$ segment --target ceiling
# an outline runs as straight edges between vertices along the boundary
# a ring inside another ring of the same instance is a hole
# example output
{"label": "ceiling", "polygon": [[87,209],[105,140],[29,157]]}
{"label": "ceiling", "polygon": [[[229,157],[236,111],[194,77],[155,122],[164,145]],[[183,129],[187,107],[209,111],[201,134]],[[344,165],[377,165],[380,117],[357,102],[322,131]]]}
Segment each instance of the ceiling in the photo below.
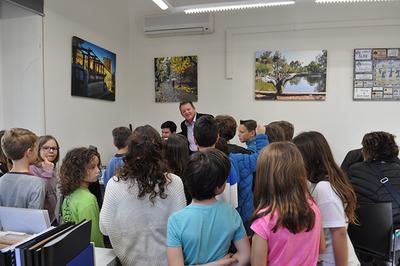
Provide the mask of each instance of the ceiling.
{"label": "ceiling", "polygon": [[[182,12],[184,7],[196,5],[209,4],[217,4],[221,3],[222,4],[228,2],[232,3],[233,2],[257,2],[257,0],[246,0],[248,1],[240,0],[165,0],[174,8],[170,8],[164,11],[159,8],[153,1],[149,0],[134,0],[134,6],[135,6],[134,10],[136,14],[148,15],[157,14],[168,14],[178,12]],[[302,1],[308,1],[306,0],[299,0]]]}

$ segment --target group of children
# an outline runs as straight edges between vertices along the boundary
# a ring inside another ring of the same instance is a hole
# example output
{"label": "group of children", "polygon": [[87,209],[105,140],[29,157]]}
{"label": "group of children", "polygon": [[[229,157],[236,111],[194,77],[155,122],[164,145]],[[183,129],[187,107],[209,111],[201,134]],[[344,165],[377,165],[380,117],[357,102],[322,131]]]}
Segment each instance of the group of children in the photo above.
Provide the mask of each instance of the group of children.
{"label": "group of children", "polygon": [[203,116],[198,119],[194,127],[194,135],[199,151],[189,156],[187,138],[175,133],[164,140],[156,130],[148,125],[136,128],[133,132],[123,127],[114,129],[112,133],[117,152],[110,162],[106,171],[104,201],[101,210],[95,196],[88,189],[90,184],[96,182],[100,174],[101,159],[96,149],[76,148],[66,153],[58,174],[59,144],[53,136],[38,137],[27,129],[8,129],[1,140],[1,146],[7,158],[12,160],[12,169],[0,178],[0,206],[47,209],[53,221],[57,213],[57,183],[63,197],[61,209],[63,221],[79,222],[84,219],[92,220],[92,239],[98,247],[104,246],[102,233],[108,235],[115,252],[123,265],[176,265],[249,265],[304,265],[360,265],[347,234],[347,222],[355,222],[356,196],[345,175],[335,162],[328,144],[323,135],[317,132],[304,132],[293,138],[293,126],[285,121],[278,121],[262,126],[251,120],[239,121],[239,139],[248,145],[246,149],[229,143],[237,129],[236,121],[231,116]]}

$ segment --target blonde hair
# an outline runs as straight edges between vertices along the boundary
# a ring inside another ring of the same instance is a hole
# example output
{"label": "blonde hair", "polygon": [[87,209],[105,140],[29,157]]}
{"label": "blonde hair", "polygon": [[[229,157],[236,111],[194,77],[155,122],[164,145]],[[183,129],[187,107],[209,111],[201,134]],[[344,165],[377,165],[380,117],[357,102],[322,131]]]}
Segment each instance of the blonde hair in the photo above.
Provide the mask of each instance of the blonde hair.
{"label": "blonde hair", "polygon": [[22,159],[25,153],[29,148],[33,148],[38,139],[37,135],[29,130],[22,128],[13,128],[6,131],[4,135],[1,139],[1,146],[5,154],[9,159],[14,160],[18,160]]}
{"label": "blonde hair", "polygon": [[269,145],[261,151],[257,163],[255,187],[255,204],[256,208],[253,220],[257,219],[270,213],[272,217],[277,212],[278,218],[276,223],[272,230],[275,232],[281,226],[285,227],[292,233],[297,233],[304,230],[309,231],[314,227],[315,219],[315,214],[309,203],[311,196],[308,190],[306,179],[306,172],[303,160],[300,152],[294,144],[289,142],[276,142]]}

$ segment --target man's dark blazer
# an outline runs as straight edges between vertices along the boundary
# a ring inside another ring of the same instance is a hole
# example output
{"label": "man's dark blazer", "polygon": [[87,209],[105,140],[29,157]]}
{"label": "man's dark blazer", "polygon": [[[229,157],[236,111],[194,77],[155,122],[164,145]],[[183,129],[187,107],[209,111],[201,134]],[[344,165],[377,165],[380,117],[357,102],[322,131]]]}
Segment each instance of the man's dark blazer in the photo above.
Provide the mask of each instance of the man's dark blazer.
{"label": "man's dark blazer", "polygon": [[[181,130],[180,134],[185,135],[183,136],[188,137],[187,134],[187,127],[185,123],[186,120],[184,120],[183,122],[182,120],[180,127],[181,125]],[[206,114],[196,113],[196,121],[202,116],[208,115],[210,114]],[[214,117],[211,115],[210,115],[210,116]]]}

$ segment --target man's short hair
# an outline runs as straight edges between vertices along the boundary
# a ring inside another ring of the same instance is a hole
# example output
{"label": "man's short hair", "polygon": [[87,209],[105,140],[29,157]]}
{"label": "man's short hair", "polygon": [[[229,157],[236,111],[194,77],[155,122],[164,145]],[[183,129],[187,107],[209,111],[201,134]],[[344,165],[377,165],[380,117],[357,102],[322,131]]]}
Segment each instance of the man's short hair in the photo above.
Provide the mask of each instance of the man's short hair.
{"label": "man's short hair", "polygon": [[162,122],[161,129],[167,128],[170,129],[171,133],[175,133],[177,128],[177,125],[172,121],[167,121],[163,123]]}
{"label": "man's short hair", "polygon": [[194,108],[195,108],[192,102],[193,101],[182,101],[181,103],[180,101],[179,108],[180,110],[181,106],[188,104],[189,104]]}
{"label": "man's short hair", "polygon": [[237,125],[236,121],[232,116],[226,115],[219,115],[215,117],[215,119],[217,123],[219,134],[220,137],[225,139],[227,141],[231,140],[235,135],[236,133]]}
{"label": "man's short hair", "polygon": [[292,141],[294,133],[294,128],[293,124],[287,121],[282,120],[280,121],[276,121],[278,124],[283,130],[285,134],[285,140],[288,141]]}
{"label": "man's short hair", "polygon": [[213,148],[211,148],[204,151],[194,153],[191,157],[187,166],[183,173],[183,180],[185,180],[185,185],[193,198],[197,200],[204,200],[209,199],[215,196],[216,188],[223,186],[226,181],[230,171],[231,164],[227,156],[222,152]]}
{"label": "man's short hair", "polygon": [[265,126],[265,133],[268,137],[269,143],[284,141],[286,140],[286,138],[285,133],[283,129],[278,123],[274,122],[271,123]]}
{"label": "man's short hair", "polygon": [[205,147],[209,147],[213,146],[216,142],[218,138],[218,130],[217,123],[214,118],[210,115],[204,115],[199,118],[196,122],[194,126],[194,137],[198,146]]}
{"label": "man's short hair", "polygon": [[130,129],[126,127],[117,127],[112,130],[113,142],[115,146],[119,149],[121,149],[125,147],[127,147],[128,143],[127,142],[132,133]]}
{"label": "man's short hair", "polygon": [[256,130],[257,126],[257,122],[254,120],[240,120],[240,125],[244,125],[248,131],[251,131]]}
{"label": "man's short hair", "polygon": [[13,161],[22,159],[25,153],[29,148],[33,148],[38,138],[36,134],[35,134],[29,130],[22,128],[13,128],[8,130],[7,130],[1,140],[1,146],[6,156]]}

